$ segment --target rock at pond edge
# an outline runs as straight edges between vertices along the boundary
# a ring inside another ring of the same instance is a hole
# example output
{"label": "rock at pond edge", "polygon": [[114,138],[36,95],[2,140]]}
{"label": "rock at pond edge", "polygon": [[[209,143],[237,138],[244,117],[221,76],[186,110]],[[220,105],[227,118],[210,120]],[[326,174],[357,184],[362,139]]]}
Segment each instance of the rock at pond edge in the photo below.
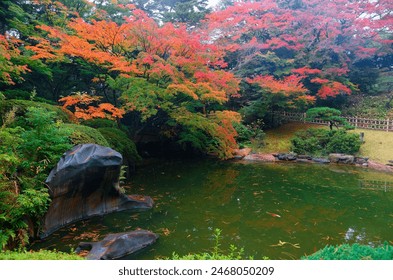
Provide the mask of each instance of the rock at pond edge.
{"label": "rock at pond edge", "polygon": [[107,235],[103,240],[96,242],[81,242],[76,250],[77,252],[86,249],[90,251],[86,258],[90,260],[109,260],[118,259],[125,256],[136,252],[152,244],[157,240],[159,236],[152,232],[145,230],[137,230],[135,231],[112,234]]}
{"label": "rock at pond edge", "polygon": [[94,144],[84,144],[75,146],[75,147],[63,154],[57,165],[50,173],[46,181],[52,201],[44,218],[41,238],[46,237],[55,231],[67,225],[77,221],[118,211],[133,209],[134,210],[143,210],[152,208],[153,204],[153,200],[147,196],[128,196],[119,192],[119,177],[122,160],[121,154],[110,148]]}

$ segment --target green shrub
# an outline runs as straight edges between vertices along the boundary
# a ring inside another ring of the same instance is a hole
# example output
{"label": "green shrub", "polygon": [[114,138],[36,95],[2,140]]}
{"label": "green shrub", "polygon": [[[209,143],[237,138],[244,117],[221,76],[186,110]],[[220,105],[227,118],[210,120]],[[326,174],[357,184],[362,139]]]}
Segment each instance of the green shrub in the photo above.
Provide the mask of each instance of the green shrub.
{"label": "green shrub", "polygon": [[360,148],[361,142],[359,138],[356,134],[351,134],[344,130],[338,130],[314,129],[312,128],[307,130],[298,132],[295,135],[291,140],[292,147],[292,151],[298,154],[305,154],[319,156],[327,155],[330,153],[337,153],[354,154],[358,152]]}
{"label": "green shrub", "polygon": [[236,139],[238,142],[239,143],[249,142],[250,141],[252,136],[253,136],[253,132],[245,125],[241,123],[235,123],[234,126],[235,129],[238,135],[237,135]]}
{"label": "green shrub", "polygon": [[261,128],[263,125],[263,121],[259,120],[246,125],[245,125],[241,123],[234,123],[234,127],[238,135],[237,135],[236,139],[240,147],[242,147],[246,144],[253,144],[258,148],[264,145],[265,134]]}
{"label": "green shrub", "polygon": [[140,161],[141,158],[137,151],[136,147],[133,141],[128,137],[126,133],[117,128],[111,127],[104,127],[97,130],[104,136],[108,143],[111,148],[121,153],[125,159],[129,159],[135,161]]}
{"label": "green shrub", "polygon": [[335,131],[334,135],[332,137],[326,147],[328,153],[337,153],[354,154],[358,152],[362,143],[361,142],[359,136],[356,134],[347,133],[346,131],[340,130],[339,131]]}
{"label": "green shrub", "polygon": [[[28,243],[29,229],[28,223],[37,229],[42,217],[45,213],[49,204],[49,194],[43,183],[50,170],[57,162],[63,153],[71,147],[68,137],[69,131],[61,128],[61,123],[56,123],[56,113],[41,107],[28,107],[24,113],[24,128],[18,127],[7,127],[7,125],[15,125],[13,114],[4,115],[3,125],[0,129],[0,195],[1,199],[0,208],[0,249],[7,248],[22,247]],[[16,112],[15,109],[9,112]]]}
{"label": "green shrub", "polygon": [[104,136],[98,130],[84,125],[72,124],[63,124],[63,127],[70,130],[72,134],[68,135],[70,140],[73,145],[81,144],[92,143],[108,147],[110,146],[108,142]]}
{"label": "green shrub", "polygon": [[314,129],[312,128],[307,130],[295,133],[295,137],[291,138],[292,149],[295,153],[299,154],[303,154],[320,155],[326,154],[325,148],[330,138],[330,131],[323,129]]}
{"label": "green shrub", "polygon": [[[234,245],[230,245],[229,249],[227,253],[222,252],[220,243],[221,237],[221,230],[216,228],[213,234],[214,242],[215,243],[211,251],[212,252],[199,253],[193,254],[189,254],[184,256],[180,256],[176,253],[173,253],[171,258],[167,259],[176,260],[236,260],[253,259],[252,257],[248,257],[244,256],[244,248],[239,249]],[[269,258],[265,257],[263,258],[266,260]]]}
{"label": "green shrub", "polygon": [[393,260],[393,246],[387,244],[387,241],[385,244],[378,247],[372,247],[367,245],[353,244],[352,245],[346,244],[335,246],[327,246],[313,254],[302,258],[304,259],[311,260]]}
{"label": "green shrub", "polygon": [[71,253],[67,253],[56,251],[41,250],[39,251],[10,251],[0,252],[0,260],[83,260],[83,258],[75,254]]}
{"label": "green shrub", "polygon": [[26,175],[36,176],[39,174],[46,176],[58,161],[63,153],[72,147],[67,136],[70,134],[70,130],[64,129],[61,123],[55,123],[55,113],[44,108],[34,107],[28,107],[25,115],[26,123],[25,125],[26,129],[21,135],[23,142],[19,145],[18,150],[23,156],[22,167],[24,168]]}

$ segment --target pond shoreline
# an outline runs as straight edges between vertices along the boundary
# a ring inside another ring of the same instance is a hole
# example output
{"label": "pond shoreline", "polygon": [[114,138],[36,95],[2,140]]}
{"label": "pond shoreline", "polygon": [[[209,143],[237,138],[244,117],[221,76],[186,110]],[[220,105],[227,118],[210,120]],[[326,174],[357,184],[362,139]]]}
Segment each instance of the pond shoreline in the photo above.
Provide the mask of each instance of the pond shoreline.
{"label": "pond shoreline", "polygon": [[[288,162],[284,160],[279,160],[277,157],[273,156],[279,154],[277,153],[251,153],[241,158],[241,160],[248,161],[269,162]],[[328,163],[330,164],[345,165],[349,165],[363,168],[367,169],[367,168],[383,172],[393,173],[393,166],[389,166],[382,163],[376,162],[377,161],[368,160],[367,164],[369,165],[365,166],[358,164],[354,164],[332,163]],[[293,160],[289,162],[293,162],[308,163],[319,164],[324,164],[322,163],[315,162],[311,160],[304,160],[300,159],[302,160]]]}

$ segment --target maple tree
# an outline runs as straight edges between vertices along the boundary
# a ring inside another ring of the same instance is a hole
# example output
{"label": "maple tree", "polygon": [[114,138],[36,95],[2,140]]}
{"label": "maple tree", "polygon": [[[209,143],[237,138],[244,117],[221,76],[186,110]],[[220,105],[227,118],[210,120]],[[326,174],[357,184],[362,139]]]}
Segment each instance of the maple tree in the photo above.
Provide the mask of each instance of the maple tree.
{"label": "maple tree", "polygon": [[15,59],[17,59],[20,53],[18,46],[21,42],[15,38],[9,38],[9,39],[4,36],[0,34],[0,84],[14,85],[16,81],[21,80],[20,74],[25,73],[30,70],[26,65],[22,65],[15,63]]}
{"label": "maple tree", "polygon": [[126,112],[122,109],[116,108],[115,106],[109,103],[100,103],[101,97],[88,95],[87,93],[78,93],[73,95],[67,96],[60,99],[59,98],[59,102],[63,103],[63,108],[70,109],[74,112],[75,117],[79,119],[87,120],[95,118],[104,118],[114,120],[121,119]]}
{"label": "maple tree", "polygon": [[[236,133],[229,125],[240,120],[225,114],[217,116],[228,109],[228,104],[237,109],[251,104],[261,117],[267,110],[284,109],[305,109],[314,103],[323,104],[339,96],[346,96],[366,87],[354,85],[354,69],[358,71],[360,62],[371,60],[377,69],[392,53],[391,15],[392,5],[388,0],[368,1],[336,1],[306,0],[222,1],[221,9],[211,12],[201,23],[196,22],[207,12],[205,1],[169,1],[119,0],[115,1],[61,0],[8,1],[2,1],[0,25],[2,34],[0,49],[2,89],[11,89],[16,81],[22,82],[16,86],[29,92],[36,87],[39,95],[57,101],[60,95],[66,96],[75,91],[89,92],[91,96],[102,98],[89,110],[89,106],[79,103],[81,109],[69,105],[82,118],[97,116],[114,117],[112,113],[122,108],[135,118],[139,126],[134,131],[141,134],[146,124],[156,128],[156,133],[188,145],[203,147],[215,147],[216,154],[227,157],[234,145],[232,139]],[[100,108],[98,104],[101,100],[105,104],[112,104],[113,108]],[[158,17],[155,13],[160,5],[166,9]],[[12,44],[6,35],[14,35]],[[222,128],[226,129],[221,133],[211,132]],[[191,121],[194,116],[199,122]]]}
{"label": "maple tree", "polygon": [[[47,34],[47,38],[35,38],[37,43],[26,48],[34,52],[33,59],[49,61],[74,61],[80,59],[99,68],[99,73],[92,81],[97,84],[97,88],[108,87],[119,96],[126,110],[140,113],[144,122],[148,122],[162,111],[166,115],[163,128],[177,133],[163,133],[183,143],[191,139],[188,134],[196,133],[195,129],[188,129],[193,125],[201,125],[198,132],[217,140],[215,145],[200,145],[193,141],[188,142],[202,150],[208,147],[209,153],[213,153],[214,147],[217,155],[227,158],[236,145],[232,142],[237,132],[229,127],[235,119],[228,123],[224,120],[229,114],[221,115],[217,113],[223,110],[223,105],[231,97],[237,96],[239,82],[233,74],[222,70],[226,65],[223,60],[224,51],[205,41],[201,35],[189,32],[185,25],[175,26],[170,23],[160,26],[142,11],[135,8],[131,17],[125,19],[125,23],[119,24],[112,21],[100,20],[92,20],[88,22],[80,18],[71,19],[65,28],[42,25],[38,27]],[[92,116],[104,116],[97,108],[85,108],[75,107],[75,113],[81,118]],[[185,122],[183,118],[178,118],[177,114],[187,115],[199,119],[198,123],[194,122]],[[60,99],[70,105],[67,101],[74,101],[75,96]],[[211,129],[210,123],[215,123],[215,129]],[[223,133],[221,126],[226,128]]]}
{"label": "maple tree", "polygon": [[[208,15],[206,21],[207,29],[217,44],[224,48],[228,53],[229,65],[235,72],[244,77],[250,77],[254,79],[259,75],[267,77],[273,75],[271,80],[280,79],[283,83],[293,74],[298,74],[304,87],[309,88],[309,94],[319,99],[333,98],[342,94],[347,95],[358,89],[351,83],[348,75],[351,65],[360,60],[385,55],[392,52],[391,45],[393,41],[389,27],[392,23],[391,12],[393,4],[388,1],[323,1],[319,0],[285,1],[265,0],[263,1],[235,1],[224,9]],[[266,80],[263,86],[267,89],[272,88],[267,85]],[[326,80],[323,84],[317,78]]]}

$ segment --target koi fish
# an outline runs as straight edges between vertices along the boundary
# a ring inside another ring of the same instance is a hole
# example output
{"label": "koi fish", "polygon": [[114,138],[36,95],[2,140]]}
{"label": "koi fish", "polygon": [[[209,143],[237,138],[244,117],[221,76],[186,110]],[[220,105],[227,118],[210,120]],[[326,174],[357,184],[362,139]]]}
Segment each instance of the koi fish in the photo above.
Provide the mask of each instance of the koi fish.
{"label": "koi fish", "polygon": [[275,213],[267,212],[265,212],[273,217],[277,218],[281,218],[281,216]]}

